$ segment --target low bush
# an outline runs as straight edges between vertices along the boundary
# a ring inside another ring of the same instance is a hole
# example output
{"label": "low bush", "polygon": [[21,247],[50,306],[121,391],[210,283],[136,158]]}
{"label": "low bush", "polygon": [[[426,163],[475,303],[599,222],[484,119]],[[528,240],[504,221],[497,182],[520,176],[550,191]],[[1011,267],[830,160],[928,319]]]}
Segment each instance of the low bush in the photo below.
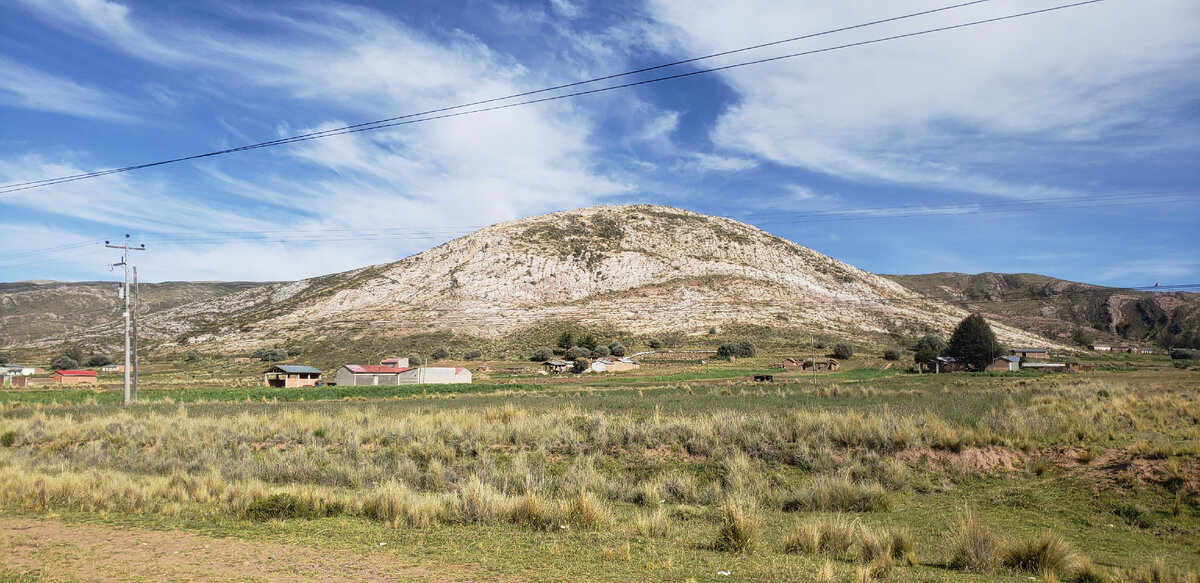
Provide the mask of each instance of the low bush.
{"label": "low bush", "polygon": [[884,351],[883,356],[884,359],[890,361],[897,361],[901,359],[902,354],[900,350],[896,348],[889,348]]}
{"label": "low bush", "polygon": [[851,358],[854,353],[854,348],[852,344],[844,342],[841,342],[834,345],[832,354],[835,358],[843,360]]}
{"label": "low bush", "polygon": [[313,519],[333,515],[340,512],[335,508],[322,508],[310,500],[303,499],[293,494],[285,493],[277,493],[264,498],[256,499],[248,505],[244,513],[245,518],[252,521],[266,521],[274,519]]}
{"label": "low bush", "polygon": [[450,353],[448,347],[443,346],[434,350],[431,355],[431,359],[435,361],[448,359],[450,357]]}
{"label": "low bush", "polygon": [[464,360],[477,360],[481,358],[483,354],[482,350],[476,349],[470,349],[464,353]]}
{"label": "low bush", "polygon": [[730,342],[721,344],[718,349],[717,353],[718,357],[729,359],[730,357],[747,358],[751,358],[757,355],[757,350],[753,342],[746,340],[736,342]]}
{"label": "low bush", "polygon": [[544,362],[554,358],[554,353],[552,348],[544,346],[545,347],[540,347],[534,350],[530,358],[531,361],[536,362]]}

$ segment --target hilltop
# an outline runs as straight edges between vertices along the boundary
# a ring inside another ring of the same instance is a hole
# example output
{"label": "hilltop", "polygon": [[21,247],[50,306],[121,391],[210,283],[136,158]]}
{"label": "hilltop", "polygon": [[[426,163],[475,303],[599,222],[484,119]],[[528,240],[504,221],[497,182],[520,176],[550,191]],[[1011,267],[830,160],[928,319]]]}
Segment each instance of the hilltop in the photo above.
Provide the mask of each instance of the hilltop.
{"label": "hilltop", "polygon": [[[666,207],[639,205],[594,207],[531,217],[491,226],[399,261],[296,282],[270,284],[149,314],[143,321],[144,337],[180,348],[198,346],[229,352],[298,339],[396,337],[441,330],[484,338],[498,338],[547,321],[567,321],[637,334],[664,331],[701,333],[711,328],[747,324],[800,329],[853,338],[884,334],[915,335],[931,330],[949,330],[966,312],[912,292],[903,286],[739,222]],[[1016,329],[1001,329],[1002,338],[1027,344],[1041,340]]]}

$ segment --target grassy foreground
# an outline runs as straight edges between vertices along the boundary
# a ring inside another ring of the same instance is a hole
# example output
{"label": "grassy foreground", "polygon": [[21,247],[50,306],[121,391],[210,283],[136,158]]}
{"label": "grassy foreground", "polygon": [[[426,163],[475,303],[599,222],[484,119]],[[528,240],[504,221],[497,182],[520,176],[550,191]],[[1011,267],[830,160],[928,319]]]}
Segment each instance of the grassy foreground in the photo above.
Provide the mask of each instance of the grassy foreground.
{"label": "grassy foreground", "polygon": [[[1117,374],[1012,378],[954,375],[928,377],[857,374],[760,384],[695,375],[575,384],[477,385],[403,394],[374,387],[306,394],[304,402],[214,390],[194,399],[173,396],[122,409],[94,395],[48,400],[39,392],[7,393],[0,421],[0,507],[7,517],[53,516],[71,522],[139,527],[292,543],[327,550],[359,549],[387,541],[372,552],[399,556],[431,568],[471,569],[475,579],[644,581],[808,580],[817,581],[1196,581],[1200,566],[1200,374],[1167,369]],[[0,579],[56,578],[50,565],[32,575],[0,569]]]}

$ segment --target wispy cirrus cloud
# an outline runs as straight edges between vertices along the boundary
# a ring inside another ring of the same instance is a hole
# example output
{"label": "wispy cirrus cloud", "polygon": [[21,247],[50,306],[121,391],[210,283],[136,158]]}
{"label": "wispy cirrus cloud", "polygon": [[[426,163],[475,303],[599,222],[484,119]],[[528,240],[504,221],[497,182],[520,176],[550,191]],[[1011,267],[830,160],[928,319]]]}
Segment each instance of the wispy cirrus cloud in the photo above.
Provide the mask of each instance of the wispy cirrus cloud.
{"label": "wispy cirrus cloud", "polygon": [[97,88],[84,85],[72,80],[27,67],[0,56],[0,104],[35,110],[62,114],[80,118],[127,122],[135,122],[138,118],[132,113],[136,110],[132,102]]}

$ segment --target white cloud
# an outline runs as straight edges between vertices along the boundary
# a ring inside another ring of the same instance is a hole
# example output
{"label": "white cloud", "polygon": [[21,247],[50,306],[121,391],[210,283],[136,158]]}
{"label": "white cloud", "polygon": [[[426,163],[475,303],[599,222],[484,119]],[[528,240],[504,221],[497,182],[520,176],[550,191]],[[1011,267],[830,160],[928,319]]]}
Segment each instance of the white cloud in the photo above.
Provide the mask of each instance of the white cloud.
{"label": "white cloud", "polygon": [[[1200,45],[1193,34],[1200,24],[1200,5],[1184,0],[1155,2],[1153,10],[1139,4],[1106,3],[926,36],[796,58],[722,73],[723,79],[738,93],[738,101],[723,114],[712,135],[716,145],[781,163],[852,179],[938,186],[1007,196],[1026,196],[1053,192],[1033,180],[991,174],[987,164],[1027,156],[1036,160],[1043,146],[1089,145],[1121,128],[1141,125],[1148,130],[1160,128],[1155,108],[1169,83],[1179,82],[1179,71],[1194,70],[1200,61]],[[654,13],[692,54],[702,54],[849,25],[936,6],[931,2],[905,3],[904,9],[881,3],[810,2],[788,5],[768,1],[731,3],[658,0],[651,3]],[[1051,6],[1048,2],[1027,0],[983,5],[924,18],[811,40],[757,53],[756,57],[803,51]],[[753,58],[740,54],[720,61],[726,63]],[[1174,139],[1189,139],[1179,129]]]}
{"label": "white cloud", "polygon": [[64,114],[82,118],[130,122],[136,119],[130,114],[131,106],[120,98],[93,87],[86,86],[65,78],[29,68],[0,56],[0,103],[23,108]]}

